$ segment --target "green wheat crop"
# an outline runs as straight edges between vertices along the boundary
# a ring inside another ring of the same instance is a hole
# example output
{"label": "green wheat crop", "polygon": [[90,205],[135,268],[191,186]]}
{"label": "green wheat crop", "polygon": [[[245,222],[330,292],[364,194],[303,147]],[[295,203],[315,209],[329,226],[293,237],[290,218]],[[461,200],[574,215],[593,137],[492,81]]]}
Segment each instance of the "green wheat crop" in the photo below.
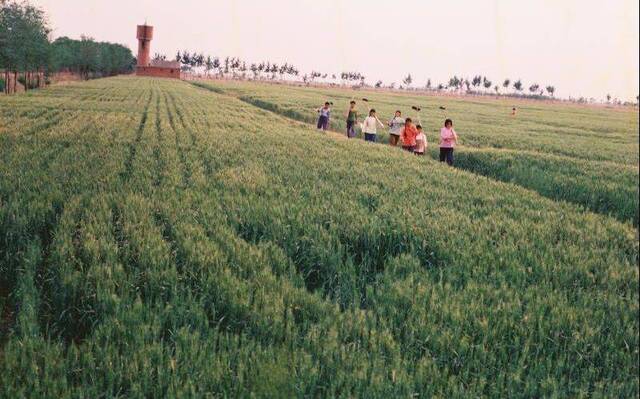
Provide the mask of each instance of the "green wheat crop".
{"label": "green wheat crop", "polygon": [[[121,77],[68,85],[0,100],[0,397],[621,397],[638,397],[638,231],[629,223],[565,202],[557,202],[519,185],[502,182],[378,145],[320,135],[309,126],[239,100],[235,94],[216,93],[179,81]],[[633,151],[603,151],[596,155],[570,158],[605,163],[604,177],[631,164]],[[548,160],[553,171],[568,163],[552,139],[527,156]],[[506,164],[517,146],[498,154]],[[476,140],[494,143],[479,131]],[[508,129],[502,128],[503,144],[509,141]],[[460,120],[460,132],[474,130]],[[431,141],[439,119],[429,126]],[[611,131],[628,124],[613,121]]]}

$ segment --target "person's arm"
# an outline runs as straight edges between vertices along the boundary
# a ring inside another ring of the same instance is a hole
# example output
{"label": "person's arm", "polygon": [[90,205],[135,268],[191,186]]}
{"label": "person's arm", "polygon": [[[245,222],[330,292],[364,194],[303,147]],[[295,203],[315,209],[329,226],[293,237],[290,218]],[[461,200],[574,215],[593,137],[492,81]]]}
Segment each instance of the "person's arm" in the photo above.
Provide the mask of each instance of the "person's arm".
{"label": "person's arm", "polygon": [[451,130],[453,135],[454,143],[458,144],[458,138],[457,134],[453,128]]}

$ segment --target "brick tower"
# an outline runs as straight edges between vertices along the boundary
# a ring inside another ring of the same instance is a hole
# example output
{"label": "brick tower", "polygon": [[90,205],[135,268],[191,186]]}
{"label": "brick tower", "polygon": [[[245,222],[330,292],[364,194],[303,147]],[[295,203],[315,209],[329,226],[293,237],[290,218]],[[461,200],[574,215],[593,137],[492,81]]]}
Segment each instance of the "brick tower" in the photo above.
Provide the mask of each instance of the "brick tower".
{"label": "brick tower", "polygon": [[150,60],[150,44],[153,37],[153,27],[145,24],[143,25],[137,25],[137,37],[139,45],[136,72],[136,76],[145,76],[163,78],[170,78],[181,79],[181,74],[180,63],[176,61],[170,61],[159,59]]}
{"label": "brick tower", "polygon": [[150,43],[153,37],[153,26],[143,25],[138,25],[137,28],[138,50],[137,66],[143,67],[150,65]]}

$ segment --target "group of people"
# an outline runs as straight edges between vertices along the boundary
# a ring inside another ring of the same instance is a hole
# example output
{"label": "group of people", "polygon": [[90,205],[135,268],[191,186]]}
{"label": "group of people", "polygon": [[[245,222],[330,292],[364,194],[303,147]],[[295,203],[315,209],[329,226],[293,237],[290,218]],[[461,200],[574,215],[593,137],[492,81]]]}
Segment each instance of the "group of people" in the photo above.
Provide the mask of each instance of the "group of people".
{"label": "group of people", "polygon": [[[397,110],[387,124],[389,128],[389,144],[394,147],[400,144],[403,150],[410,152],[418,156],[424,155],[428,145],[427,139],[419,120],[416,125],[411,118],[403,118],[401,111]],[[440,129],[440,162],[445,162],[449,165],[453,165],[454,159],[453,153],[458,140],[457,134],[453,128],[453,121],[447,118],[444,122],[444,126]],[[377,118],[375,109],[370,109],[368,115],[360,125],[365,141],[372,142],[377,142],[377,130],[378,126],[384,129],[385,125]],[[346,133],[348,138],[354,138],[356,134],[356,127],[358,123],[358,112],[356,108],[356,102],[352,100],[349,109],[345,112],[346,122]],[[331,102],[325,102],[324,106],[317,110],[319,115],[317,128],[324,131],[328,130],[331,111]]]}

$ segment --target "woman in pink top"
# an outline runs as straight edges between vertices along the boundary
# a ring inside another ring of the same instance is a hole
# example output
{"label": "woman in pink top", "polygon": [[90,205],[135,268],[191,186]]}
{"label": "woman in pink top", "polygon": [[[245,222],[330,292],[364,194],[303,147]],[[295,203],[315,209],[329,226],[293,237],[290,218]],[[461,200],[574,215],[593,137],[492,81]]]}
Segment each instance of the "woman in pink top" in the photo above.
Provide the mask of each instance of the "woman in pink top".
{"label": "woman in pink top", "polygon": [[457,134],[453,128],[453,123],[451,119],[446,119],[443,127],[440,132],[440,162],[446,161],[448,165],[452,166],[454,161],[453,152],[458,140]]}

